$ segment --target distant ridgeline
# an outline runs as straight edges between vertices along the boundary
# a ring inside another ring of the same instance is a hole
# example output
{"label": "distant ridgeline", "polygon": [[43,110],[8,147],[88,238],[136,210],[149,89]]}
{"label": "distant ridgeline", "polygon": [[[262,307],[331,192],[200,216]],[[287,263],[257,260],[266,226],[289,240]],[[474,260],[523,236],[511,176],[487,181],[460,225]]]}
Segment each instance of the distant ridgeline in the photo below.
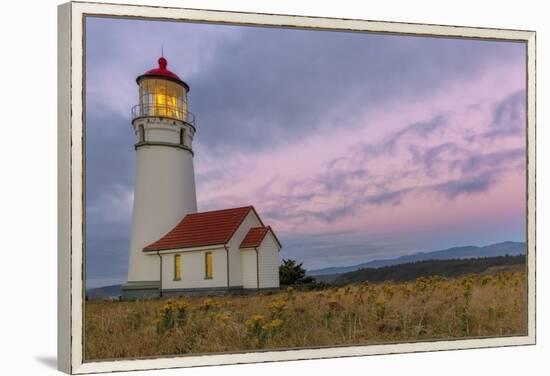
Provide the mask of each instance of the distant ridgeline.
{"label": "distant ridgeline", "polygon": [[420,252],[409,255],[391,259],[381,259],[350,266],[340,267],[332,267],[309,271],[306,273],[320,280],[334,280],[336,276],[342,274],[365,268],[378,268],[395,265],[411,263],[420,261],[435,260],[468,259],[466,258],[485,258],[501,256],[506,256],[525,255],[525,242],[518,242],[507,241],[482,247],[474,246],[455,247],[447,249],[429,252]]}
{"label": "distant ridgeline", "polygon": [[[525,243],[508,241],[483,247],[469,246],[452,248],[432,252],[418,253],[393,259],[377,260],[346,267],[334,267],[317,270],[308,271],[306,275],[313,276],[318,282],[328,282],[338,284],[345,284],[365,281],[378,282],[392,280],[396,282],[413,280],[419,277],[426,277],[436,275],[444,277],[456,277],[468,274],[493,273],[501,271],[514,270],[512,271],[525,270]],[[98,288],[87,289],[86,293],[87,299],[102,299],[120,296],[120,285],[112,285]]]}
{"label": "distant ridgeline", "polygon": [[515,256],[505,256],[461,259],[441,260],[429,260],[383,267],[379,268],[366,268],[338,275],[331,281],[336,284],[346,284],[366,281],[373,282],[379,282],[391,280],[397,282],[401,282],[413,280],[420,277],[427,277],[436,275],[443,277],[457,277],[470,274],[495,273],[501,271],[516,271],[525,270],[525,255],[519,255]]}

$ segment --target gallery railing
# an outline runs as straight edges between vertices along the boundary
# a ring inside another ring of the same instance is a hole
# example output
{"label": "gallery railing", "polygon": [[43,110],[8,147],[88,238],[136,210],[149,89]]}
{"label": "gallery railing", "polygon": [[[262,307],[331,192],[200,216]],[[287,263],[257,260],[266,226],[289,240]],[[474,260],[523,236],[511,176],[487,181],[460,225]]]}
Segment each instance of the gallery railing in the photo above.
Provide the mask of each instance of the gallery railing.
{"label": "gallery railing", "polygon": [[184,111],[180,108],[175,106],[154,104],[139,104],[132,107],[131,114],[133,120],[137,118],[151,116],[160,117],[171,118],[186,122],[194,127],[195,125],[195,118],[194,114],[189,111]]}

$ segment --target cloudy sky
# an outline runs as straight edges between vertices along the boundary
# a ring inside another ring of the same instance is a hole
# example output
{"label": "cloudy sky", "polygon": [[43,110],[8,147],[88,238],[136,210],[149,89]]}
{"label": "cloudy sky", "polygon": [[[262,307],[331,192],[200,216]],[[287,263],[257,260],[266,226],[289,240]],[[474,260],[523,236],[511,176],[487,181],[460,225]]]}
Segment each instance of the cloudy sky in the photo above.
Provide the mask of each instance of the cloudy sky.
{"label": "cloudy sky", "polygon": [[198,120],[194,148],[198,206],[200,211],[253,204],[265,222],[273,227],[283,243],[282,257],[300,260],[307,269],[354,264],[370,260],[464,245],[483,245],[506,240],[525,241],[525,45],[520,43],[337,32],[96,18],[86,19],[86,134],[87,282],[89,287],[125,282],[131,226],[135,150],[129,109],[139,101],[135,77],[154,67],[163,44],[168,67],[190,85],[189,105]]}

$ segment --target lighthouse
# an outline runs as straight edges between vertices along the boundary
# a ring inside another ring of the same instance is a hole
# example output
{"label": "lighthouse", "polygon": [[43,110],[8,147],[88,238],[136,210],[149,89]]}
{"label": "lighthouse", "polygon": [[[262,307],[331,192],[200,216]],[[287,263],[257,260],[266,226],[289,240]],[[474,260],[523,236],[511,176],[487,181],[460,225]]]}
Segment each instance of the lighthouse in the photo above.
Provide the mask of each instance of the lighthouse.
{"label": "lighthouse", "polygon": [[122,298],[137,298],[158,296],[161,278],[161,257],[154,257],[143,252],[144,247],[160,238],[172,229],[186,215],[197,211],[192,144],[196,129],[194,116],[188,109],[187,96],[190,87],[174,73],[167,69],[168,63],[164,57],[159,57],[157,68],[152,69],[137,77],[136,81],[139,89],[139,103],[132,108],[132,126],[135,137],[136,162],[132,227],[128,269],[128,282],[122,286]]}
{"label": "lighthouse", "polygon": [[226,293],[237,290],[270,290],[279,288],[279,253],[282,246],[272,228],[264,223],[252,205],[198,212],[195,186],[192,143],[196,132],[194,116],[188,110],[187,95],[190,87],[174,73],[167,69],[168,61],[162,56],[158,61],[158,67],[146,72],[136,78],[139,89],[139,103],[132,108],[132,127],[135,137],[136,165],[131,242],[129,251],[128,280],[121,288],[123,300],[170,296]]}

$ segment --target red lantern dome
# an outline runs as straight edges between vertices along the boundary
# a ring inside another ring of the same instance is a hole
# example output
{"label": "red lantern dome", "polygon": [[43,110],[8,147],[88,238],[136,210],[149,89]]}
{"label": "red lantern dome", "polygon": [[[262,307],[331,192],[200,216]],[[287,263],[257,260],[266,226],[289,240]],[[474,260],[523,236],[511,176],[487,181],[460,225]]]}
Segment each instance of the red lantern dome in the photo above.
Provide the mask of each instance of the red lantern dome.
{"label": "red lantern dome", "polygon": [[174,73],[167,69],[168,61],[163,57],[158,58],[158,68],[154,68],[147,71],[143,74],[137,77],[135,81],[139,84],[142,78],[148,77],[165,78],[175,82],[185,87],[187,92],[189,92],[189,86]]}

